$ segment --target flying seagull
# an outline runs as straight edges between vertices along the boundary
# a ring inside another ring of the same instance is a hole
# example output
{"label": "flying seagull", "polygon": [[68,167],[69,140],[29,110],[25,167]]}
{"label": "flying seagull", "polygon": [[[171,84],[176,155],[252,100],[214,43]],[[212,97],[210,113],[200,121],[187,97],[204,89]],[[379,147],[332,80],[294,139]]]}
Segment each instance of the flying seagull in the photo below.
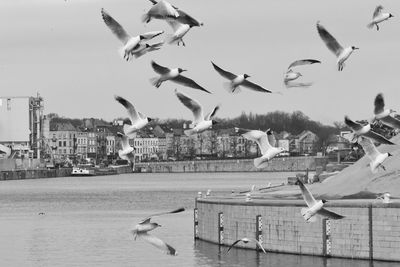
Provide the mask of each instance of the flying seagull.
{"label": "flying seagull", "polygon": [[387,139],[383,136],[373,131],[372,132],[371,126],[369,123],[365,125],[363,125],[360,123],[352,121],[348,116],[345,116],[345,123],[353,132],[353,142],[357,140],[358,137],[363,136],[367,137],[379,143],[386,144],[394,145],[394,143]]}
{"label": "flying seagull", "polygon": [[176,256],[177,254],[176,250],[171,246],[160,239],[156,237],[149,234],[147,233],[157,228],[162,226],[157,223],[153,222],[150,222],[152,217],[159,216],[167,214],[172,214],[181,212],[185,210],[184,208],[178,208],[178,209],[171,211],[154,214],[146,218],[137,224],[131,231],[133,235],[135,241],[138,237],[143,239],[147,242],[168,254],[169,255]]}
{"label": "flying seagull", "polygon": [[133,105],[127,100],[119,96],[115,96],[115,100],[117,101],[124,106],[127,110],[129,117],[128,123],[125,119],[124,121],[123,130],[124,130],[124,134],[128,136],[128,138],[132,138],[134,137],[134,133],[136,132],[148,124],[152,119],[146,116],[139,112],[137,112]]}
{"label": "flying seagull", "polygon": [[375,106],[374,113],[375,114],[374,119],[378,120],[385,124],[386,125],[395,129],[400,129],[400,120],[396,119],[390,115],[395,112],[394,110],[390,109],[385,109],[384,99],[382,94],[381,93],[376,96],[374,103]]}
{"label": "flying seagull", "polygon": [[165,31],[154,31],[141,34],[137,36],[132,36],[128,34],[122,26],[103,9],[101,9],[102,16],[105,23],[116,37],[123,43],[123,47],[120,50],[121,54],[125,60],[129,60],[134,51],[140,48],[140,44],[142,40],[149,40],[163,33]]}
{"label": "flying seagull", "polygon": [[219,106],[217,106],[208,114],[204,117],[203,113],[203,109],[201,105],[195,100],[187,96],[186,95],[175,90],[176,95],[181,102],[183,104],[189,109],[192,111],[194,118],[193,123],[194,127],[192,129],[186,130],[183,132],[188,136],[203,132],[217,123],[216,121],[212,119],[215,115],[219,108]]}
{"label": "flying seagull", "polygon": [[270,160],[280,153],[286,151],[283,147],[272,147],[269,142],[268,139],[268,134],[265,132],[258,130],[251,130],[240,128],[235,127],[235,132],[239,133],[240,134],[247,139],[256,142],[258,145],[262,154],[262,156],[254,159],[254,164],[256,168],[261,168],[265,167],[268,163],[269,159]]}
{"label": "flying seagull", "polygon": [[118,131],[117,136],[121,138],[121,143],[122,149],[118,151],[118,154],[121,159],[126,160],[129,162],[132,169],[134,172],[134,151],[135,149],[129,144],[129,140],[128,136],[119,132]]}
{"label": "flying seagull", "polygon": [[297,79],[303,75],[299,72],[296,72],[291,69],[295,67],[303,65],[308,65],[318,63],[322,63],[318,60],[310,59],[304,59],[300,60],[297,60],[290,64],[284,76],[284,83],[287,88],[292,87],[308,87],[312,85],[312,83],[302,83],[292,82]]}
{"label": "flying seagull", "polygon": [[183,42],[183,38],[193,26],[192,26],[188,24],[183,24],[177,21],[169,20],[171,21],[167,21],[169,25],[173,28],[174,32],[173,34],[168,36],[167,38],[167,42],[170,44],[174,44],[176,43],[179,47],[179,45],[181,42],[183,46],[186,46],[184,40]]}
{"label": "flying seagull", "polygon": [[336,55],[337,59],[338,71],[342,71],[345,65],[344,63],[349,57],[353,52],[355,50],[360,48],[358,48],[354,46],[352,46],[345,48],[343,48],[331,34],[330,34],[318,21],[316,25],[319,34],[321,38],[324,42],[330,51],[334,53]]}
{"label": "flying seagull", "polygon": [[376,173],[378,170],[380,166],[383,170],[387,169],[382,165],[385,160],[389,157],[393,155],[389,153],[380,153],[377,149],[373,143],[369,138],[361,137],[361,141],[359,141],[359,143],[370,160],[369,166],[370,166],[372,173]]}
{"label": "flying seagull", "polygon": [[388,18],[395,17],[390,13],[382,13],[383,7],[384,6],[380,5],[376,7],[373,14],[372,21],[366,26],[371,29],[375,26],[376,26],[377,31],[379,31],[379,27],[378,24],[384,21],[390,19]]}
{"label": "flying seagull", "polygon": [[146,23],[150,22],[152,18],[156,19],[160,19],[170,21],[176,21],[180,23],[189,25],[195,27],[203,26],[203,23],[195,19],[182,10],[172,5],[166,1],[162,0],[158,2],[154,0],[148,0],[153,3],[153,7],[145,14],[142,17],[142,21]]}
{"label": "flying seagull", "polygon": [[229,80],[230,80],[229,88],[231,93],[232,93],[240,86],[242,86],[250,89],[256,91],[267,93],[272,93],[271,91],[260,86],[254,83],[247,80],[248,77],[251,77],[247,74],[237,75],[224,70],[212,62],[211,62],[215,70],[223,77]]}
{"label": "flying seagull", "polygon": [[156,87],[159,88],[164,81],[170,80],[179,84],[196,89],[209,93],[211,93],[191,79],[188,78],[180,74],[186,69],[178,68],[170,69],[166,67],[160,65],[153,61],[152,60],[151,64],[153,68],[156,73],[160,74],[160,76],[151,79],[152,84]]}
{"label": "flying seagull", "polygon": [[317,221],[315,216],[316,214],[329,219],[333,219],[335,220],[344,218],[344,216],[340,215],[328,210],[323,208],[324,203],[328,202],[327,201],[323,199],[324,200],[316,200],[311,193],[305,186],[301,180],[297,178],[297,181],[299,185],[303,198],[306,203],[308,207],[309,208],[303,208],[301,209],[301,213],[306,222],[313,222]]}
{"label": "flying seagull", "polygon": [[152,44],[140,44],[140,47],[132,52],[132,55],[136,56],[134,57],[136,58],[140,57],[149,52],[155,51],[160,49],[161,47],[164,43],[163,41],[160,42]]}
{"label": "flying seagull", "polygon": [[4,145],[0,144],[0,154],[4,154],[4,158],[9,158],[11,154],[11,148],[8,147]]}
{"label": "flying seagull", "polygon": [[264,248],[261,243],[257,240],[253,238],[249,238],[245,237],[246,238],[239,239],[234,242],[228,249],[226,253],[228,253],[234,246],[240,242],[246,243],[246,244],[251,241],[252,243],[253,241],[256,245],[256,246],[260,247],[260,248],[263,252],[264,253],[266,254],[266,252]]}

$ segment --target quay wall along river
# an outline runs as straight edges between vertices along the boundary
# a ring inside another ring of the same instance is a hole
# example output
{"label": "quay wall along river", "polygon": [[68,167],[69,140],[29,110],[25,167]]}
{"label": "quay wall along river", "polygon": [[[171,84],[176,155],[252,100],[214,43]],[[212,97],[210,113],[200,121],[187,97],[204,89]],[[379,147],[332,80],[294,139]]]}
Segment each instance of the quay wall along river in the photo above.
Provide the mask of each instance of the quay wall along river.
{"label": "quay wall along river", "polygon": [[246,172],[267,171],[272,172],[289,171],[304,171],[308,170],[312,171],[316,170],[316,166],[322,166],[324,170],[327,163],[327,158],[321,157],[308,156],[306,157],[285,157],[273,158],[270,162],[267,167],[260,169],[255,168],[253,161],[253,159],[216,160],[186,161],[155,162],[146,162],[136,163],[136,170],[139,172],[171,173],[176,172]]}
{"label": "quay wall along river", "polygon": [[[246,237],[260,240],[265,249],[269,251],[298,254],[361,259],[396,261],[400,261],[400,203],[392,203],[386,204],[371,200],[344,200],[330,201],[326,203],[326,208],[347,217],[340,220],[328,220],[319,218],[313,223],[306,223],[300,213],[300,209],[305,206],[303,200],[254,200],[247,202],[243,199],[201,198],[197,198],[196,203],[194,223],[195,231],[195,238],[226,246],[232,244],[235,240]],[[246,244],[240,242],[238,246],[255,249],[254,243],[250,242]]]}

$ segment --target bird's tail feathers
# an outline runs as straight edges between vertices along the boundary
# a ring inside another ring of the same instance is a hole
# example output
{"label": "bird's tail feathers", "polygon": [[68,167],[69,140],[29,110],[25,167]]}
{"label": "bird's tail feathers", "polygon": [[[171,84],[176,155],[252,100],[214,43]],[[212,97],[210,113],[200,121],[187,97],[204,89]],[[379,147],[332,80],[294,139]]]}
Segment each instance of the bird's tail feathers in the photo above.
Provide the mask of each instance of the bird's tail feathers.
{"label": "bird's tail feathers", "polygon": [[235,94],[240,92],[241,91],[239,86],[233,87],[231,82],[225,82],[224,81],[223,86],[229,93],[231,93]]}
{"label": "bird's tail feathers", "polygon": [[192,129],[188,129],[190,130],[186,130],[184,131],[185,135],[190,136],[194,134],[196,132]]}
{"label": "bird's tail feathers", "polygon": [[316,220],[316,216],[309,217],[307,214],[308,208],[301,208],[301,214],[306,222],[315,222]]}
{"label": "bird's tail feathers", "polygon": [[161,85],[159,81],[159,77],[154,77],[150,79],[151,85],[152,83],[155,87],[159,88],[160,84]]}
{"label": "bird's tail feathers", "polygon": [[259,157],[260,158],[255,158],[254,160],[254,164],[256,168],[263,168],[267,166],[268,165],[268,161],[265,160],[265,158]]}
{"label": "bird's tail feathers", "polygon": [[367,28],[372,29],[374,27],[375,23],[371,22],[372,23],[367,24]]}
{"label": "bird's tail feathers", "polygon": [[126,54],[126,52],[124,48],[125,47],[121,47],[118,49],[118,53],[121,57],[122,58],[127,61],[131,59],[130,55],[128,54]]}
{"label": "bird's tail feathers", "polygon": [[166,37],[165,42],[169,44],[176,44],[178,43],[180,39],[179,38],[175,38],[177,37],[173,34],[167,34]]}

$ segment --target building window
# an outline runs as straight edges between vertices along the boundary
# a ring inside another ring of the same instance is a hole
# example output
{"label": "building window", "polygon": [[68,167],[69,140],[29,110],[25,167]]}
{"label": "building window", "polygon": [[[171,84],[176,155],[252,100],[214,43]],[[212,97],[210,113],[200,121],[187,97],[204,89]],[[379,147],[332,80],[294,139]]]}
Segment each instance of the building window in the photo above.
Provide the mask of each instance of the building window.
{"label": "building window", "polygon": [[63,141],[63,146],[66,147],[67,145],[66,146],[66,141]]}
{"label": "building window", "polygon": [[62,141],[59,141],[59,147],[63,146],[62,145]]}

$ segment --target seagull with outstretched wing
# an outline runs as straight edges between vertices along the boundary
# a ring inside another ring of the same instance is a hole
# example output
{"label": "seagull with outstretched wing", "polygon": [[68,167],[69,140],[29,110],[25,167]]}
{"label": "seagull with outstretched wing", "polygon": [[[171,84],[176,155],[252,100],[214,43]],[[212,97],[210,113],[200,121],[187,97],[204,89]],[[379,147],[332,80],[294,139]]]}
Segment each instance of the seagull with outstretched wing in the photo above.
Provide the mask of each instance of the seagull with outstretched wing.
{"label": "seagull with outstretched wing", "polygon": [[374,103],[375,108],[374,109],[374,119],[380,121],[384,124],[395,129],[400,129],[400,120],[397,119],[390,115],[396,112],[395,111],[391,109],[385,109],[385,105],[383,95],[381,93],[376,96]]}
{"label": "seagull with outstretched wing", "polygon": [[372,172],[375,173],[377,172],[379,168],[381,168],[386,171],[386,169],[383,164],[383,162],[389,157],[393,155],[389,153],[380,153],[375,146],[372,141],[368,138],[361,136],[361,141],[360,139],[359,143],[362,147],[365,153],[370,160],[369,166],[370,166]]}
{"label": "seagull with outstretched wing", "polygon": [[249,238],[245,237],[246,238],[239,239],[235,241],[235,242],[230,245],[226,253],[228,253],[234,246],[240,242],[242,242],[246,244],[250,242],[254,242],[263,252],[264,253],[266,254],[266,251],[262,245],[259,241],[253,238]]}
{"label": "seagull with outstretched wing", "polygon": [[287,70],[284,76],[284,83],[287,88],[292,87],[308,87],[312,85],[312,83],[300,83],[292,82],[302,76],[301,72],[296,72],[291,69],[297,66],[308,65],[309,65],[317,63],[322,63],[318,60],[310,59],[303,59],[301,60],[297,60],[291,63],[287,69]]}
{"label": "seagull with outstretched wing", "polygon": [[120,139],[121,137],[121,145],[122,149],[118,151],[118,154],[121,159],[129,161],[132,171],[134,171],[134,161],[135,159],[134,154],[134,150],[135,150],[129,143],[129,137],[126,135],[122,133],[118,132],[117,135]]}
{"label": "seagull with outstretched wing", "polygon": [[390,13],[383,13],[382,11],[384,6],[380,5],[376,7],[373,14],[372,21],[366,26],[371,29],[375,26],[376,26],[377,31],[379,31],[379,27],[378,24],[384,21],[390,19],[388,18],[395,17]]}

